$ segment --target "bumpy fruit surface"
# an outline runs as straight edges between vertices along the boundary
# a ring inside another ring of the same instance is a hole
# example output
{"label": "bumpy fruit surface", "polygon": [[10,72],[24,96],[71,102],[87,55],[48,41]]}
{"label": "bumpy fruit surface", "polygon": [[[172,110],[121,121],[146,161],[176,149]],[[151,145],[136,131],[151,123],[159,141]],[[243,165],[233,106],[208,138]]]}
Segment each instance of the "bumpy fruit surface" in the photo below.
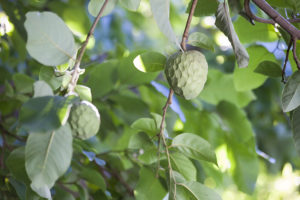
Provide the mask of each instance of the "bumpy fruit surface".
{"label": "bumpy fruit surface", "polygon": [[77,137],[81,139],[87,139],[97,134],[98,131],[100,126],[100,115],[97,108],[91,103],[86,101],[81,101],[80,103],[76,104],[73,105],[71,109],[69,120],[70,125],[71,125],[73,136]]}
{"label": "bumpy fruit surface", "polygon": [[183,97],[188,100],[197,97],[202,90],[207,79],[208,65],[205,56],[198,51],[192,50],[185,52],[179,52],[172,55],[167,61],[165,69],[165,74],[169,84],[176,94]]}

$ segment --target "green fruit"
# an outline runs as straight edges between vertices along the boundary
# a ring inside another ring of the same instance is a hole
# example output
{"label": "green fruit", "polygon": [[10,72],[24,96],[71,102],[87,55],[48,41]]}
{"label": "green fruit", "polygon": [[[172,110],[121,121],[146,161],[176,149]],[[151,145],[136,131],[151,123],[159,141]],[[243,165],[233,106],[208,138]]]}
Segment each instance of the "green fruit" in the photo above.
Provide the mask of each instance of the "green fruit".
{"label": "green fruit", "polygon": [[198,51],[193,50],[185,52],[179,52],[172,55],[167,61],[165,69],[165,74],[169,84],[176,94],[183,97],[188,100],[197,97],[202,90],[207,79],[208,65],[204,55]]}
{"label": "green fruit", "polygon": [[70,112],[69,122],[71,126],[72,130],[73,136],[77,137],[81,139],[87,139],[97,134],[98,131],[100,126],[100,115],[97,108],[91,103],[87,101],[81,101],[80,103],[76,104],[73,105]]}

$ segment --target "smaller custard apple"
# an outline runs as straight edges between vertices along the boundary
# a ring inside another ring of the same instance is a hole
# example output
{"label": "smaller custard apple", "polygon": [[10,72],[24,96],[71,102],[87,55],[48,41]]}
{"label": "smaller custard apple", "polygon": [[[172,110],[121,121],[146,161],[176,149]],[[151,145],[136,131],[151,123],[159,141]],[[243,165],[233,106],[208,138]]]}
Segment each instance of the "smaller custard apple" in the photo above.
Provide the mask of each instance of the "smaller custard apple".
{"label": "smaller custard apple", "polygon": [[165,74],[169,84],[176,94],[183,97],[188,100],[192,99],[198,96],[202,90],[207,79],[208,65],[205,56],[201,52],[194,50],[183,52],[178,52],[172,55],[167,61],[165,68]]}
{"label": "smaller custard apple", "polygon": [[100,115],[97,108],[91,103],[87,101],[81,101],[81,102],[74,104],[71,109],[70,113],[69,122],[71,126],[73,136],[84,140],[96,135],[100,127]]}

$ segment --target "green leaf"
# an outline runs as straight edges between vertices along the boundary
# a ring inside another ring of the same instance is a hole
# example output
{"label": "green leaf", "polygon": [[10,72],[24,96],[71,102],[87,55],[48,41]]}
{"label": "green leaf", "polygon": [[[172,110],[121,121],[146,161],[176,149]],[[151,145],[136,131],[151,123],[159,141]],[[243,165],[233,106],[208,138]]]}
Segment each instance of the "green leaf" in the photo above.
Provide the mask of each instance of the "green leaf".
{"label": "green leaf", "polygon": [[25,147],[20,147],[15,149],[9,154],[9,155],[6,161],[6,166],[7,166],[9,170],[17,180],[24,182],[25,184],[29,183],[29,179],[26,173],[25,166]]}
{"label": "green leaf", "polygon": [[86,167],[81,170],[79,175],[90,183],[91,183],[97,186],[102,190],[105,191],[106,189],[106,184],[104,179],[101,174],[97,171]]}
{"label": "green leaf", "polygon": [[131,125],[131,128],[136,129],[136,130],[145,132],[151,136],[154,136],[158,134],[159,132],[159,127],[157,127],[155,122],[154,119],[148,118],[141,118],[137,120]]}
{"label": "green leaf", "polygon": [[244,68],[248,66],[249,60],[249,56],[246,50],[240,42],[233,25],[231,19],[229,9],[227,4],[225,0],[224,3],[220,3],[218,7],[218,9],[216,13],[216,19],[215,24],[228,38],[233,48],[234,53],[236,57],[237,63],[240,68]]}
{"label": "green leaf", "polygon": [[[138,160],[147,165],[150,165],[158,161],[158,151],[157,147],[153,145],[152,147],[147,147],[149,148],[144,149],[143,154],[141,154],[138,158]],[[162,160],[166,159],[166,158],[165,154],[161,154],[160,156],[160,160]]]}
{"label": "green leaf", "polygon": [[174,153],[170,155],[170,158],[173,170],[177,171],[184,176],[185,179],[191,181],[196,181],[197,171],[194,165],[191,160],[190,161],[187,157],[180,153]]}
{"label": "green leaf", "polygon": [[46,133],[32,133],[29,135],[27,143],[25,149],[25,165],[27,173],[31,181],[31,188],[41,196],[45,198],[51,198],[50,193],[50,189],[54,184],[57,179],[65,173],[69,166],[71,161],[72,155],[72,135],[71,130],[69,124],[67,124],[54,131]]}
{"label": "green leaf", "polygon": [[17,73],[15,74],[14,74],[12,78],[14,82],[17,94],[18,93],[24,94],[28,93],[32,93],[33,91],[33,89],[34,79],[24,74]]}
{"label": "green leaf", "polygon": [[239,189],[244,192],[250,194],[254,191],[255,185],[259,170],[259,163],[256,152],[254,134],[251,125],[243,111],[233,104],[223,101],[217,107],[218,112],[221,116],[223,120],[223,126],[227,133],[226,137],[226,141],[227,147],[232,156],[231,163],[231,171],[233,175],[235,181]]}
{"label": "green leaf", "polygon": [[259,23],[255,23],[255,25],[253,25],[243,17],[239,17],[234,23],[234,27],[238,36],[239,36],[239,40],[243,43],[254,43],[258,41],[268,42],[272,42],[273,41],[278,40],[278,36],[276,32],[275,31],[274,26],[270,24]]}
{"label": "green leaf", "polygon": [[30,132],[48,132],[56,129],[65,124],[66,120],[68,119],[69,113],[71,106],[72,101],[73,103],[73,97],[69,97],[67,98],[59,96],[45,96],[43,97],[39,97],[30,99],[30,100],[23,104],[20,113],[20,122],[22,127],[26,130]]}
{"label": "green leaf", "polygon": [[115,74],[117,73],[118,61],[114,60],[110,60],[106,62],[95,66],[94,67],[90,72],[89,70],[88,77],[87,86],[91,88],[91,94],[92,92],[94,98],[100,98],[104,96],[106,94],[113,90],[117,81],[117,78]]}
{"label": "green leaf", "polygon": [[296,71],[288,80],[284,87],[282,94],[282,100],[281,98],[282,103],[282,107],[284,112],[289,112],[293,110],[299,106],[300,104],[300,71]]}
{"label": "green leaf", "polygon": [[128,9],[128,10],[135,11],[138,9],[140,4],[141,0],[122,0],[120,1],[119,1],[121,5]]}
{"label": "green leaf", "polygon": [[142,132],[141,133],[133,134],[135,135],[131,136],[128,146],[128,148],[133,149],[145,149],[150,148],[154,146],[153,142],[151,140],[148,135]]}
{"label": "green leaf", "polygon": [[246,91],[254,89],[260,86],[264,83],[267,78],[267,77],[261,74],[259,74],[255,72],[254,71],[259,64],[263,61],[272,61],[277,62],[273,54],[272,54],[266,49],[262,46],[253,45],[255,46],[250,46],[247,50],[251,58],[249,62],[249,64],[247,68],[243,68],[243,69],[236,67],[234,73],[234,82],[235,88],[239,91]]}
{"label": "green leaf", "polygon": [[199,32],[195,32],[191,34],[188,39],[188,44],[202,48],[213,51],[214,53],[214,44],[212,39],[203,33]]}
{"label": "green leaf", "polygon": [[198,160],[204,160],[217,164],[216,156],[213,149],[209,143],[205,140],[201,138],[201,137],[191,133],[182,133],[174,138],[172,142],[172,147],[176,148],[185,155],[191,158]]}
{"label": "green leaf", "polygon": [[51,66],[55,66],[63,64],[69,61],[73,56],[76,52],[75,42],[72,34],[68,27],[65,24],[62,19],[55,14],[51,12],[28,12],[26,15],[26,20],[24,25],[27,32],[28,39],[26,46],[27,50],[32,57],[41,63],[45,65]]}
{"label": "green leaf", "polygon": [[[218,0],[198,0],[197,4],[195,9],[194,16],[198,17],[205,16],[213,15],[216,11],[218,7]],[[193,1],[190,1],[190,2],[186,11],[186,13],[189,13]]]}
{"label": "green leaf", "polygon": [[133,61],[139,54],[143,53],[143,51],[135,51],[137,52],[132,52],[129,56],[120,60],[119,59],[118,68],[118,76],[120,80],[120,84],[123,85],[139,85],[147,83],[149,83],[156,78],[159,73],[160,72],[153,72],[145,73],[140,71],[135,68]]}
{"label": "green leaf", "polygon": [[62,82],[62,77],[56,77],[54,71],[54,69],[52,68],[48,68],[44,67],[40,69],[39,78],[39,80],[42,80],[49,84],[53,90],[56,90],[61,86]]}
{"label": "green leaf", "polygon": [[299,107],[293,111],[292,118],[292,124],[293,136],[296,149],[299,155],[300,155],[300,107]]}
{"label": "green leaf", "polygon": [[249,104],[251,101],[257,99],[252,91],[237,91],[234,86],[233,74],[227,74],[215,69],[210,69],[208,73],[208,78],[204,88],[199,97],[203,100],[209,103],[216,105],[223,100],[233,103],[240,107],[243,107]]}
{"label": "green leaf", "polygon": [[134,65],[139,71],[146,72],[155,72],[163,70],[166,62],[166,57],[163,55],[157,52],[144,52],[146,53],[142,53],[135,57],[133,61]]}
{"label": "green leaf", "polygon": [[76,85],[75,90],[75,91],[79,96],[81,100],[86,100],[90,102],[92,101],[92,96],[91,89],[89,87],[82,85]]}
{"label": "green leaf", "polygon": [[[91,15],[95,17],[97,16],[105,1],[106,0],[90,0],[89,4],[88,5],[88,10]],[[117,0],[109,0],[106,6],[102,15],[103,16],[110,14],[114,8],[117,2]]]}
{"label": "green leaf", "polygon": [[161,32],[172,42],[176,44],[178,48],[181,48],[176,35],[174,32],[169,19],[170,9],[170,1],[163,1],[163,2],[160,0],[150,0],[150,4],[152,13],[157,24]]}
{"label": "green leaf", "polygon": [[166,192],[165,190],[158,179],[154,176],[156,175],[148,169],[144,167],[140,169],[139,178],[139,180],[135,189],[134,193],[136,200],[148,200],[159,199],[163,199],[166,194]]}
{"label": "green leaf", "polygon": [[44,81],[40,80],[41,81],[36,81],[34,84],[34,97],[33,95],[34,99],[36,97],[48,96],[52,96],[54,95],[51,87]]}
{"label": "green leaf", "polygon": [[282,71],[282,70],[279,64],[275,62],[271,61],[264,61],[260,63],[254,71],[254,72],[258,73],[271,77],[281,77]]}
{"label": "green leaf", "polygon": [[181,187],[184,188],[184,189],[188,195],[189,198],[185,198],[187,199],[206,200],[222,200],[222,199],[218,193],[217,193],[213,190],[198,182],[190,181],[183,181],[185,182],[181,182],[177,183],[177,190],[181,188]]}

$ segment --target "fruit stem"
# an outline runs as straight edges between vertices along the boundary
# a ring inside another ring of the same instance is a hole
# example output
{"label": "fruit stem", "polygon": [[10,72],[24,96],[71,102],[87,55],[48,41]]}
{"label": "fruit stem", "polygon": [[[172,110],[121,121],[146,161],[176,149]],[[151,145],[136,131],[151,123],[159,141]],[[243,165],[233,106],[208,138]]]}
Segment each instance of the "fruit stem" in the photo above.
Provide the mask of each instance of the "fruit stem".
{"label": "fruit stem", "polygon": [[186,51],[186,42],[188,38],[189,31],[192,19],[198,0],[193,0],[193,1],[189,14],[186,24],[184,32],[182,37],[181,46],[184,51]]}

